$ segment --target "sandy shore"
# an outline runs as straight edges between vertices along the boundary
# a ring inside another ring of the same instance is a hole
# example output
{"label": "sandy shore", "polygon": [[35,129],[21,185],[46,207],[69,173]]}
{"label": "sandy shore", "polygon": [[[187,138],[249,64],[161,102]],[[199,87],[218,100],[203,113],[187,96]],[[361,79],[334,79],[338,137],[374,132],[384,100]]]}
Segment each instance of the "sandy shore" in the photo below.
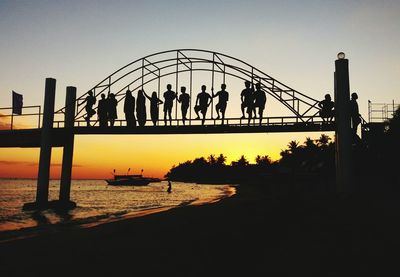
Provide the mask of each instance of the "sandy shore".
{"label": "sandy shore", "polygon": [[269,273],[273,276],[346,276],[397,276],[398,269],[393,266],[398,262],[398,215],[397,204],[390,204],[392,194],[380,197],[371,194],[343,199],[326,194],[307,191],[293,193],[273,194],[266,187],[254,186],[242,186],[236,195],[213,204],[178,208],[159,213],[96,226],[92,228],[71,230],[8,242],[0,244],[1,276],[128,276],[153,276],[160,274],[167,276],[202,276],[233,275],[258,276]]}

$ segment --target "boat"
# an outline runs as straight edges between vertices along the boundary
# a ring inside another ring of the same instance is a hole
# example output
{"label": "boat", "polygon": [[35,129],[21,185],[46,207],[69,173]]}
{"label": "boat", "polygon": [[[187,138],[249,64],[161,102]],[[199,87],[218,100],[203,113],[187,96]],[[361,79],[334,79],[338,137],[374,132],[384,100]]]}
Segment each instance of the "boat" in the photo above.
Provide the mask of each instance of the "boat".
{"label": "boat", "polygon": [[130,169],[129,169],[127,174],[123,175],[119,175],[115,174],[115,168],[113,173],[114,179],[108,179],[104,180],[106,181],[108,185],[121,186],[127,185],[128,186],[145,186],[147,185],[151,182],[159,182],[162,180],[158,178],[148,177],[144,177],[143,174],[142,176],[143,170],[141,171],[142,173],[140,174],[133,174],[129,175],[128,172],[129,174]]}

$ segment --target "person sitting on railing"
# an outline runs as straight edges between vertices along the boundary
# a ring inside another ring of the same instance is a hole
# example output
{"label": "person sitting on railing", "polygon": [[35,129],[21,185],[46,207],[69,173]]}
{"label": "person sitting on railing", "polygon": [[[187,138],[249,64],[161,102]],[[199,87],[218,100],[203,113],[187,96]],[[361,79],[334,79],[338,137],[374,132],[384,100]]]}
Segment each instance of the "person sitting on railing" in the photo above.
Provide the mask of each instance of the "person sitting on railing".
{"label": "person sitting on railing", "polygon": [[334,115],[334,103],[331,99],[331,98],[330,94],[326,94],[325,97],[325,99],[319,102],[318,105],[321,109],[320,112],[320,116],[325,124],[326,121],[327,122],[332,122]]}
{"label": "person sitting on railing", "polygon": [[212,96],[213,98],[218,96],[219,97],[219,101],[216,105],[217,119],[221,118],[220,117],[220,111],[222,115],[222,124],[224,124],[225,114],[226,109],[228,100],[229,100],[229,93],[225,90],[226,88],[226,84],[221,84],[221,91],[218,91],[215,95],[212,87],[211,91],[212,89]]}
{"label": "person sitting on railing", "polygon": [[127,127],[132,127],[136,126],[136,120],[134,112],[135,110],[135,99],[132,95],[132,92],[128,89],[126,92],[126,94],[124,104],[124,110],[126,121]]}
{"label": "person sitting on railing", "polygon": [[188,93],[186,93],[186,87],[182,86],[181,89],[181,93],[178,98],[177,101],[181,103],[181,108],[183,124],[185,125],[185,120],[187,120],[186,115],[187,115],[187,111],[189,107],[190,99],[190,97]]}
{"label": "person sitting on railing", "polygon": [[93,105],[96,103],[96,99],[94,95],[93,97],[93,91],[88,91],[87,93],[88,95],[83,102],[82,102],[77,106],[83,105],[81,104],[86,103],[85,109],[87,114],[86,115],[85,119],[87,123],[87,126],[90,126],[90,118],[97,112],[93,109]]}
{"label": "person sitting on railing", "polygon": [[154,125],[155,127],[159,119],[159,105],[164,103],[157,97],[157,92],[153,92],[151,97],[149,97],[143,90],[144,95],[150,100],[150,105],[151,118]]}
{"label": "person sitting on railing", "polygon": [[256,87],[256,91],[254,93],[254,101],[255,99],[254,105],[254,109],[258,108],[259,119],[259,123],[260,125],[262,124],[263,112],[265,108],[266,100],[266,94],[261,88],[261,83],[257,83],[255,86]]}
{"label": "person sitting on railing", "polygon": [[137,97],[136,112],[139,126],[141,127],[145,126],[147,116],[146,111],[145,99],[146,101],[145,95],[143,90],[139,90],[138,93]]}
{"label": "person sitting on railing", "polygon": [[202,85],[201,90],[202,90],[197,96],[196,100],[196,104],[194,108],[195,113],[196,111],[197,118],[195,119],[200,119],[199,112],[200,111],[201,112],[203,116],[202,121],[202,125],[204,125],[205,121],[205,119],[208,107],[211,103],[211,101],[212,99],[210,94],[206,92],[206,86],[204,85]]}
{"label": "person sitting on railing", "polygon": [[99,126],[102,127],[107,127],[108,125],[107,109],[108,110],[107,104],[107,100],[104,93],[101,94],[101,99],[99,100],[97,110],[98,108],[98,114]]}
{"label": "person sitting on railing", "polygon": [[174,100],[177,96],[175,92],[170,89],[172,88],[171,84],[168,84],[167,86],[167,90],[168,91],[164,92],[163,97],[165,98],[163,110],[164,110],[164,121],[166,126],[167,124],[167,116],[169,117],[170,125],[172,125],[172,115],[171,117],[172,112],[173,102]]}
{"label": "person sitting on railing", "polygon": [[114,125],[114,123],[117,118],[117,110],[116,108],[118,103],[115,97],[115,94],[111,93],[108,96],[107,100],[108,108],[108,118],[110,122],[110,126],[113,127]]}
{"label": "person sitting on railing", "polygon": [[242,118],[246,118],[245,115],[245,109],[247,108],[246,112],[248,113],[249,117],[249,119],[251,119],[253,111],[253,100],[254,102],[253,95],[254,89],[249,87],[251,86],[251,85],[250,81],[245,81],[245,89],[242,90],[241,95],[241,104]]}

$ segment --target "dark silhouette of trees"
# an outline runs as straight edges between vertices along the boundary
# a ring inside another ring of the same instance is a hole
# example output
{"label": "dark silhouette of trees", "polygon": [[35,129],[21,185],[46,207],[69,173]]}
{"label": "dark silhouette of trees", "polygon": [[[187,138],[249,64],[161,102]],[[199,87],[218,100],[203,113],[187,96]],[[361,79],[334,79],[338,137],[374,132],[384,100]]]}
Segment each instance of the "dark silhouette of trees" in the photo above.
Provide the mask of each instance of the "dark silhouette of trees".
{"label": "dark silhouette of trees", "polygon": [[331,139],[328,135],[321,135],[321,137],[315,140],[308,137],[302,145],[297,141],[291,141],[287,144],[287,148],[281,151],[281,158],[277,161],[272,161],[268,155],[256,155],[254,165],[242,154],[239,159],[232,161],[230,165],[226,165],[227,157],[222,154],[218,156],[211,154],[206,158],[202,157],[197,158],[192,161],[187,161],[171,168],[166,177],[172,180],[205,183],[250,182],[258,182],[268,177],[278,179],[287,173],[292,179],[301,174],[305,175],[314,174],[321,175],[325,178],[330,178],[334,177],[334,144],[330,143]]}

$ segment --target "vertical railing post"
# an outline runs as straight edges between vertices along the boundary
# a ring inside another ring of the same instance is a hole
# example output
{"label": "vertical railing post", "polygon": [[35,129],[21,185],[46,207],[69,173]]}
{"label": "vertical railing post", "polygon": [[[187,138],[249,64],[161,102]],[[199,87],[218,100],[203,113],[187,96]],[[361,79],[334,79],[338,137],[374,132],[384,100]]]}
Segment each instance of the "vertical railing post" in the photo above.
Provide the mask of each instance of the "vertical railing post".
{"label": "vertical railing post", "polygon": [[49,185],[50,169],[52,146],[52,132],[54,117],[54,107],[56,87],[56,80],[52,78],[46,78],[45,91],[44,103],[43,120],[41,131],[41,136],[40,153],[38,173],[37,187],[36,200],[36,204],[40,206],[46,204],[48,201],[48,193]]}
{"label": "vertical railing post", "polygon": [[76,88],[69,86],[66,90],[65,117],[64,121],[65,139],[65,143],[63,148],[63,152],[62,167],[60,189],[59,200],[64,203],[68,203],[70,200],[70,196],[71,178],[73,161],[74,139],[74,134],[73,130],[74,126],[75,104],[76,98]]}

